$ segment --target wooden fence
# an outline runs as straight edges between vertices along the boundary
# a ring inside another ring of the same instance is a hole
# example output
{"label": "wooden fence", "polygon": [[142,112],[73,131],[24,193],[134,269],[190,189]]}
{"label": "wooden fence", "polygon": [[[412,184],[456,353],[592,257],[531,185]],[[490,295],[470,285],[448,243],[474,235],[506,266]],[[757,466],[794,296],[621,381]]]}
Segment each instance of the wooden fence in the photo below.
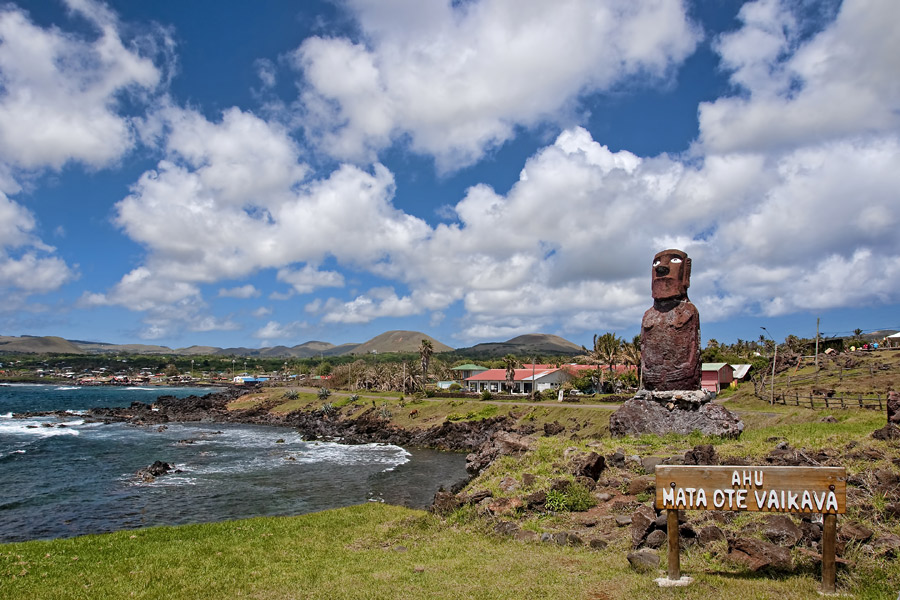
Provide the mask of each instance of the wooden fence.
{"label": "wooden fence", "polygon": [[862,408],[876,410],[884,410],[886,399],[879,395],[875,397],[866,397],[861,394],[853,395],[818,396],[808,393],[804,396],[798,392],[776,393],[775,403],[779,404],[806,407],[813,409],[833,409]]}

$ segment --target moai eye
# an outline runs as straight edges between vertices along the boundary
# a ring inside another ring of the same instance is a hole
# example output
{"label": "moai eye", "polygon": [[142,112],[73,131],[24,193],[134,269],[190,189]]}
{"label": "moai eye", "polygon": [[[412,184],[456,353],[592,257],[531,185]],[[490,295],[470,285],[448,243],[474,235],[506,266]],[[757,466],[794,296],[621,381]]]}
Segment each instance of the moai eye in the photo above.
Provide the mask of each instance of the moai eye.
{"label": "moai eye", "polygon": [[654,261],[652,265],[654,267],[659,266],[661,262],[658,258],[657,260]]}
{"label": "moai eye", "polygon": [[682,263],[682,259],[678,257],[673,257],[670,261],[670,263],[675,263],[673,264]]}

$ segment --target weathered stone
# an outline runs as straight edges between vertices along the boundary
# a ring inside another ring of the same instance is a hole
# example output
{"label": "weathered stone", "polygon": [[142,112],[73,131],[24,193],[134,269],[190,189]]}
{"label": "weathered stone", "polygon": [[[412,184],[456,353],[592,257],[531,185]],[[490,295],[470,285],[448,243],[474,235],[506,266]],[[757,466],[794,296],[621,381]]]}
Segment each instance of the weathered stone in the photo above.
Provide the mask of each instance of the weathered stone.
{"label": "weathered stone", "polygon": [[667,539],[667,535],[665,531],[659,530],[658,529],[651,532],[647,537],[645,541],[645,544],[647,547],[657,549],[665,543]]}
{"label": "weathered stone", "polygon": [[596,488],[597,482],[593,479],[589,477],[583,476],[578,476],[574,479],[576,483],[583,486],[592,492]]}
{"label": "weathered stone", "polygon": [[648,548],[644,548],[639,550],[634,551],[627,554],[627,559],[632,569],[643,572],[655,570],[659,567],[660,560],[657,551]]}
{"label": "weathered stone", "polygon": [[514,498],[501,498],[493,500],[488,506],[488,510],[495,515],[504,515],[514,513],[519,509],[523,508],[524,504],[521,499],[512,497]]}
{"label": "weathered stone", "polygon": [[539,535],[532,531],[521,529],[514,535],[515,539],[522,541],[531,542],[539,540]]}
{"label": "weathered stone", "polygon": [[551,490],[563,492],[568,488],[571,483],[570,479],[562,478],[556,478],[551,484]]}
{"label": "weathered stone", "polygon": [[762,569],[789,570],[793,568],[790,552],[787,548],[757,539],[741,537],[729,541],[727,559],[743,564],[753,571],[758,571]]}
{"label": "weathered stone", "polygon": [[522,483],[523,487],[530,487],[535,484],[536,480],[536,475],[529,473],[522,473]]}
{"label": "weathered stone", "polygon": [[610,455],[606,457],[607,462],[611,467],[619,469],[625,469],[625,454],[621,450],[617,450],[617,451]]}
{"label": "weathered stone", "polygon": [[690,284],[691,261],[683,251],[671,249],[656,253],[651,270],[651,288],[654,304],[643,316],[641,332],[642,368],[644,386],[650,390],[699,390],[701,377],[699,313],[688,298],[687,291]]}
{"label": "weathered stone", "polygon": [[151,482],[160,476],[168,473],[174,469],[174,466],[166,462],[157,460],[149,466],[139,470],[136,474],[143,482]]}
{"label": "weathered stone", "polygon": [[714,465],[718,464],[718,458],[714,447],[710,444],[696,445],[692,450],[686,451],[684,455],[684,465]]}
{"label": "weathered stone", "polygon": [[767,517],[763,532],[764,536],[770,541],[779,545],[791,547],[797,544],[803,538],[803,533],[788,515],[775,514]]}
{"label": "weathered stone", "polygon": [[900,393],[893,391],[888,392],[887,405],[887,422],[900,425]]}
{"label": "weathered stone", "polygon": [[650,477],[638,477],[629,482],[627,492],[630,495],[637,495],[655,490],[655,479]]}
{"label": "weathered stone", "polygon": [[871,544],[874,550],[879,556],[887,558],[896,558],[900,553],[900,536],[895,534],[887,533],[885,534],[879,534]]}
{"label": "weathered stone", "polygon": [[640,505],[631,516],[631,536],[633,548],[638,548],[652,529],[656,518],[655,511],[650,507],[646,505]]}
{"label": "weathered stone", "polygon": [[492,497],[492,493],[488,490],[479,490],[465,496],[463,501],[467,504],[477,504],[488,498]]}
{"label": "weathered stone", "polygon": [[505,492],[510,493],[518,489],[519,485],[517,481],[512,477],[505,477],[501,479],[499,486],[501,490]]}
{"label": "weathered stone", "polygon": [[867,527],[857,522],[851,521],[849,522],[843,523],[839,529],[839,538],[845,541],[864,542],[870,539],[874,532]]}
{"label": "weathered stone", "polygon": [[588,545],[593,549],[601,550],[606,548],[608,545],[608,541],[602,538],[595,538],[590,538]]}
{"label": "weathered stone", "polygon": [[524,497],[525,501],[529,507],[538,507],[543,506],[546,502],[547,497],[547,493],[542,490],[538,490]]}
{"label": "weathered stone", "polygon": [[900,427],[892,423],[888,423],[886,426],[871,433],[873,438],[879,440],[889,440],[900,439]]}
{"label": "weathered stone", "polygon": [[632,524],[632,517],[625,515],[616,515],[615,520],[616,526],[621,527],[628,526]]}
{"label": "weathered stone", "polygon": [[698,531],[698,540],[703,546],[722,540],[727,539],[722,529],[715,525],[707,525]]}
{"label": "weathered stone", "polygon": [[900,502],[886,504],[884,508],[884,514],[889,517],[900,518]]}
{"label": "weathered stone", "polygon": [[450,513],[457,509],[462,503],[458,497],[450,492],[441,490],[435,493],[430,509],[434,514],[445,515]]}
{"label": "weathered stone", "polygon": [[567,532],[567,537],[566,541],[568,545],[573,546],[580,546],[584,545],[584,540],[577,533],[573,532]]}
{"label": "weathered stone", "polygon": [[611,494],[610,494],[606,492],[601,493],[597,495],[597,500],[600,502],[607,502],[612,498]]}
{"label": "weathered stone", "polygon": [[559,434],[565,431],[565,427],[558,422],[559,421],[555,421],[551,423],[545,423],[543,427],[545,437],[546,436],[554,436]]}
{"label": "weathered stone", "polygon": [[611,415],[609,423],[610,434],[614,436],[637,435],[648,433],[663,435],[670,433],[688,435],[695,431],[708,435],[715,435],[734,438],[739,437],[744,427],[743,422],[735,415],[719,404],[709,403],[696,410],[669,410],[655,402],[636,397],[627,401]]}
{"label": "weathered stone", "polygon": [[601,455],[595,452],[589,452],[576,455],[573,460],[573,465],[572,474],[576,476],[585,476],[595,480],[598,479],[606,467],[605,458]]}
{"label": "weathered stone", "polygon": [[656,466],[663,463],[665,459],[663,457],[653,456],[649,456],[641,459],[641,463],[643,468],[645,472],[651,474],[655,472]]}
{"label": "weathered stone", "polygon": [[820,541],[822,536],[822,529],[821,525],[817,523],[813,523],[809,521],[804,520],[800,522],[799,528],[803,535],[802,539],[807,545],[811,545]]}
{"label": "weathered stone", "polygon": [[517,534],[521,528],[515,523],[510,521],[500,521],[495,524],[494,528],[495,532],[504,535],[508,535],[512,536]]}

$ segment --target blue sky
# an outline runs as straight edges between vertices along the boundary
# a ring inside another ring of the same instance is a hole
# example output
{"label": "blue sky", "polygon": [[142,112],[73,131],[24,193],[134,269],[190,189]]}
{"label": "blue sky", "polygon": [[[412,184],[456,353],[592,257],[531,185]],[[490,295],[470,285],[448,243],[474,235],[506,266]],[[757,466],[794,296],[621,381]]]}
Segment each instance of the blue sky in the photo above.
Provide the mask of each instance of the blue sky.
{"label": "blue sky", "polygon": [[521,0],[288,2],[28,0],[0,7],[0,335],[51,335],[115,343],[234,346],[295,345],[306,341],[361,342],[389,329],[418,329],[456,348],[541,331],[589,345],[593,334],[612,330],[630,339],[650,304],[649,265],[656,251],[676,246],[693,257],[691,299],[699,307],[703,340],[757,339],[764,325],[778,338],[813,335],[818,316],[827,335],[900,327],[897,311],[900,288],[900,42],[893,32],[900,8],[894,0],[845,1],[611,0],[525,1]]}

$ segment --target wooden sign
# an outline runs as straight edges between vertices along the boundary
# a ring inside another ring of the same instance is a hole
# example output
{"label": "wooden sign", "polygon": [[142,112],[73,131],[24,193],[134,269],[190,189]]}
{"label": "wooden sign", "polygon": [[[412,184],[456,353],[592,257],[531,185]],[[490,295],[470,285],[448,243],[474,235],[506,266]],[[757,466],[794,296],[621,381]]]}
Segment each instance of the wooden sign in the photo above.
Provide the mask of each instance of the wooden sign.
{"label": "wooden sign", "polygon": [[749,511],[795,513],[843,514],[846,510],[846,470],[842,467],[803,467],[687,466],[659,465],[655,468],[656,480],[656,507],[660,509]]}
{"label": "wooden sign", "polygon": [[687,466],[659,465],[655,468],[656,482],[656,508],[667,510],[668,561],[668,580],[659,580],[660,585],[689,582],[691,578],[682,578],[680,572],[678,510],[717,510],[823,514],[822,557],[822,591],[827,594],[835,593],[836,565],[836,515],[846,512],[846,470],[842,467],[707,466]]}

